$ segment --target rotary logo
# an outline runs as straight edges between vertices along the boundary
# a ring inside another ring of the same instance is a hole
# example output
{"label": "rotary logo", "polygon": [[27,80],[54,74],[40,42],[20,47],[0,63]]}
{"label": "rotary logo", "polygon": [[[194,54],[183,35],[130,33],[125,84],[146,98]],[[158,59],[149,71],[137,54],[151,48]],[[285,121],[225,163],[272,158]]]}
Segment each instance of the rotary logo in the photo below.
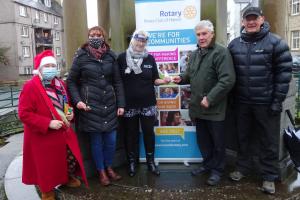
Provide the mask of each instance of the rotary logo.
{"label": "rotary logo", "polygon": [[196,14],[197,14],[197,10],[196,10],[195,6],[188,6],[184,9],[183,13],[185,18],[190,19],[195,18]]}

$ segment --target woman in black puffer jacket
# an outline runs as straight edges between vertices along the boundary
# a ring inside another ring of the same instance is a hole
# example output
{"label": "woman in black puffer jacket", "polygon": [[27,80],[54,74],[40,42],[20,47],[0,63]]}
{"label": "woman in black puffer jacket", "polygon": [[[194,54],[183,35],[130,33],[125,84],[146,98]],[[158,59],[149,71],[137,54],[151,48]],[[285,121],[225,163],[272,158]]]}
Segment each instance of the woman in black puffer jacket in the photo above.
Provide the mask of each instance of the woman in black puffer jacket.
{"label": "woman in black puffer jacket", "polygon": [[116,139],[117,116],[123,115],[125,104],[123,86],[115,54],[111,51],[109,46],[105,41],[105,30],[101,27],[97,26],[90,29],[88,33],[89,41],[83,45],[76,53],[68,78],[67,77],[68,90],[71,96],[72,102],[77,109],[77,126],[80,132],[85,132],[90,137],[92,154],[95,163],[100,175],[100,183],[105,186],[110,184],[110,180],[119,180],[121,177],[113,171],[111,167],[114,154]]}

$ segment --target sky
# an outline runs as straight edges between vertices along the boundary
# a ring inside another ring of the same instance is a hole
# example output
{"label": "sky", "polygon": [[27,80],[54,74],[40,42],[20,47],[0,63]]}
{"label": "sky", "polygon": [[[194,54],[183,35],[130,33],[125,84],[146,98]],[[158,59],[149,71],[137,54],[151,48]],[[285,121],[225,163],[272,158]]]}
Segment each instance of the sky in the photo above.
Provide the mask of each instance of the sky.
{"label": "sky", "polygon": [[88,28],[90,28],[94,26],[98,25],[98,21],[97,6],[97,0],[86,0],[87,10],[87,14]]}

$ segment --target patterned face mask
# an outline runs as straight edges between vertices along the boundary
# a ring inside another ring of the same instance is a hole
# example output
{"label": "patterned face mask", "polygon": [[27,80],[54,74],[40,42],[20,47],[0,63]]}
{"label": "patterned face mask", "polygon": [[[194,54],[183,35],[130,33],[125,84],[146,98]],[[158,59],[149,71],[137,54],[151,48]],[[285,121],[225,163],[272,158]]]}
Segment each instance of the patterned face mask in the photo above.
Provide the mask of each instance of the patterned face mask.
{"label": "patterned face mask", "polygon": [[104,42],[104,38],[102,37],[89,37],[89,45],[94,48],[97,49],[102,46],[102,45]]}

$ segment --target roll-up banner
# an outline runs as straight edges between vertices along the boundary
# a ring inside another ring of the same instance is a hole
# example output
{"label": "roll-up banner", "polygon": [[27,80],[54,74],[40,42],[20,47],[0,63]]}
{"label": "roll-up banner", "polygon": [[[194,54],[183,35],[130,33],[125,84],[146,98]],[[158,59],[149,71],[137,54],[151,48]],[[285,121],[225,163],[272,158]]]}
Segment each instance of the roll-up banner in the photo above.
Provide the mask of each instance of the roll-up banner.
{"label": "roll-up banner", "polygon": [[[194,27],[200,20],[200,0],[135,0],[136,28],[144,30],[150,34],[147,48],[150,54],[154,56],[157,63],[158,70],[161,78],[165,76],[173,76],[178,75],[186,70],[187,65],[190,54],[196,47],[196,38],[194,32]],[[189,85],[177,85],[171,82],[170,84],[156,87],[157,106],[158,110],[156,124],[154,129],[155,133],[155,157],[157,162],[198,162],[202,160],[200,152],[197,145],[196,133],[194,123],[190,118],[188,112],[191,91]],[[141,161],[145,159],[145,154],[142,136],[141,135],[140,156]]]}

